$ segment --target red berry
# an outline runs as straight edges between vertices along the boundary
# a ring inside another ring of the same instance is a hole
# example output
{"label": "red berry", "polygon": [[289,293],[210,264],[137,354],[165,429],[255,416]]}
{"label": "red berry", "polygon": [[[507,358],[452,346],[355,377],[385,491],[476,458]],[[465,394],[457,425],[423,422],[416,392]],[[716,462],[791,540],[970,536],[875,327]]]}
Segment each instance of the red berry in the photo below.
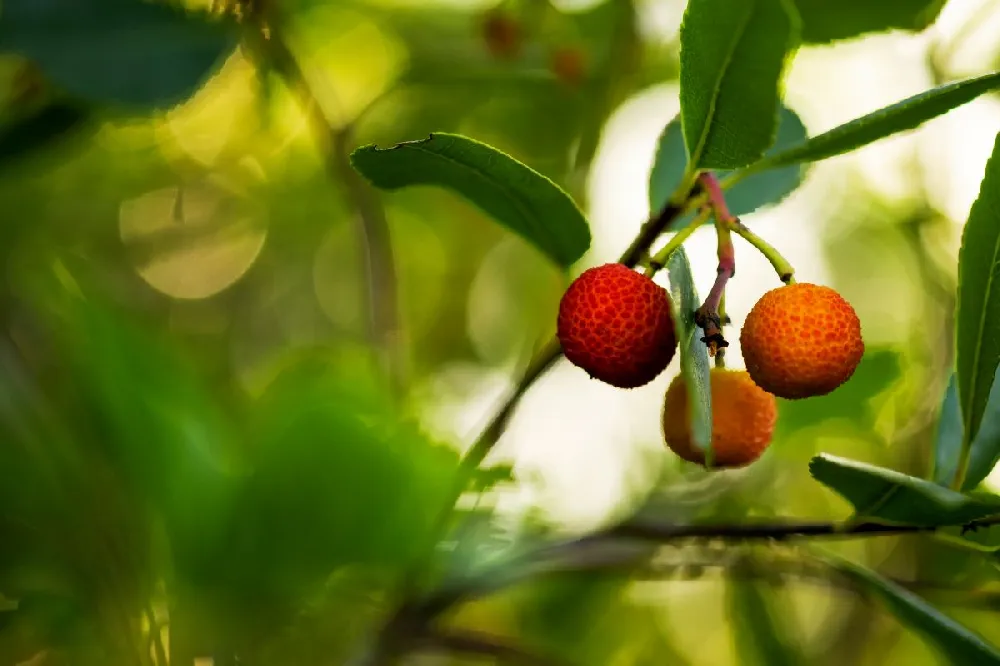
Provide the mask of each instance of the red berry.
{"label": "red berry", "polygon": [[606,264],[586,271],[573,282],[562,298],[557,322],[558,336],[565,355],[573,364],[585,370],[594,378],[619,388],[633,388],[648,384],[665,369],[673,357],[677,346],[668,292],[649,278],[621,264]]}
{"label": "red berry", "polygon": [[514,16],[499,10],[492,10],[485,15],[482,25],[482,34],[487,47],[494,57],[507,60],[514,59],[519,55],[523,40],[523,32],[521,24]]}

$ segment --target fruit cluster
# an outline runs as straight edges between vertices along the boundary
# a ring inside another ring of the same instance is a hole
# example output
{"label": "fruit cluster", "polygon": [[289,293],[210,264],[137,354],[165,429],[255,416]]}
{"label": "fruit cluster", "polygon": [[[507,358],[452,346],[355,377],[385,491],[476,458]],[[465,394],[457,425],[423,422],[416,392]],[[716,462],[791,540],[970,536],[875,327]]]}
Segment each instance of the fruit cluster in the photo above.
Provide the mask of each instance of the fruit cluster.
{"label": "fruit cluster", "polygon": [[[739,467],[757,460],[770,444],[777,418],[776,398],[801,399],[828,394],[850,379],[865,353],[859,318],[851,305],[830,287],[795,282],[766,292],[747,315],[740,337],[746,371],[715,367],[710,373],[713,466]],[[596,379],[620,388],[635,388],[651,382],[669,365],[677,349],[673,304],[667,291],[644,275],[621,264],[607,264],[586,270],[572,283],[561,300],[556,331],[566,358]],[[663,411],[663,433],[667,446],[684,460],[705,465],[705,452],[692,444],[687,385],[683,373],[675,378],[666,392]]]}

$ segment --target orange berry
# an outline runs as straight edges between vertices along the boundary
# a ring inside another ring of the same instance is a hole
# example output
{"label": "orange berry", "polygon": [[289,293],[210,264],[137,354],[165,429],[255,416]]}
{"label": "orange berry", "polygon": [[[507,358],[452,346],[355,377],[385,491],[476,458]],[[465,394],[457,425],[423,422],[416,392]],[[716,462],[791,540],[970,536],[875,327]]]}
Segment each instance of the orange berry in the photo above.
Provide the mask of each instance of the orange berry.
{"label": "orange berry", "polygon": [[608,264],[586,270],[570,286],[561,300],[557,324],[557,333],[566,358],[595,378],[619,388],[635,388],[651,381],[665,369],[673,357],[677,346],[668,292],[649,278],[621,264]]}
{"label": "orange berry", "polygon": [[482,34],[487,47],[494,57],[501,59],[514,59],[519,55],[523,40],[523,33],[521,24],[516,18],[506,12],[499,10],[494,10],[487,13],[484,17],[482,25]]}
{"label": "orange berry", "polygon": [[[715,467],[742,467],[758,459],[770,444],[777,418],[776,398],[757,386],[746,371],[713,368],[710,372],[712,411],[712,444]],[[664,438],[668,447],[683,460],[705,465],[704,452],[695,446],[691,440],[690,414],[687,384],[683,375],[678,375],[671,383],[666,393],[662,417]]]}
{"label": "orange berry", "polygon": [[833,289],[825,286],[799,283],[774,289],[764,294],[748,315],[741,332],[742,353],[749,374],[761,388],[781,398],[796,399],[825,395],[845,383],[853,374],[865,353],[859,318],[852,306]]}
{"label": "orange berry", "polygon": [[550,67],[557,79],[563,83],[572,87],[579,85],[583,80],[586,74],[586,67],[584,55],[580,49],[573,47],[561,47],[554,50],[550,57]]}

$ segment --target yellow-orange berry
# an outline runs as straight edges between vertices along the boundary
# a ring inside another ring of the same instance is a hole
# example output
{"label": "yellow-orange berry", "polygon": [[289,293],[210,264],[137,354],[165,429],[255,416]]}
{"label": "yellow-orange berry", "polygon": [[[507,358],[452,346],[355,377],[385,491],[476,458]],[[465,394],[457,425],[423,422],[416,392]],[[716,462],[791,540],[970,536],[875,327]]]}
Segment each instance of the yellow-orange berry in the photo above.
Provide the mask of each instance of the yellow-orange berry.
{"label": "yellow-orange berry", "polygon": [[[712,411],[712,443],[714,467],[742,467],[758,459],[770,444],[777,418],[776,398],[756,385],[746,371],[713,368],[710,372]],[[662,415],[664,439],[668,447],[683,460],[705,465],[704,453],[691,442],[691,419],[687,386],[683,375],[678,375],[671,383],[666,393]]]}
{"label": "yellow-orange berry", "polygon": [[842,385],[852,376],[864,353],[860,321],[853,307],[832,288],[813,284],[799,283],[777,288],[764,294],[747,316],[740,337],[743,357],[750,376],[761,388],[781,398],[796,399],[825,395]]}
{"label": "yellow-orange berry", "polygon": [[566,358],[595,378],[619,388],[634,388],[649,383],[667,367],[677,348],[669,295],[667,291],[647,277],[621,264],[607,264],[586,270],[570,286],[561,300],[557,324],[557,334]]}

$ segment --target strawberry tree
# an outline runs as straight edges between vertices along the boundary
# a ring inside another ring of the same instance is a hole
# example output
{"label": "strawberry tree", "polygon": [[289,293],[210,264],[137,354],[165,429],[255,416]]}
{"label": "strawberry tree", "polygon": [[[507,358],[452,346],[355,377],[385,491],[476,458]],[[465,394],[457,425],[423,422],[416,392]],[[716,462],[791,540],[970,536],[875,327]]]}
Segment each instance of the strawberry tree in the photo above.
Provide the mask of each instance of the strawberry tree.
{"label": "strawberry tree", "polygon": [[[612,526],[570,540],[542,528],[497,544],[494,516],[466,505],[505,474],[486,462],[527,390],[561,358],[578,367],[579,382],[601,381],[626,390],[650,383],[679,355],[681,372],[666,391],[661,415],[665,452],[720,475],[723,468],[759,464],[790,401],[809,401],[848,386],[866,355],[865,322],[832,287],[798,282],[791,262],[740,218],[793,193],[810,165],[907,132],[1000,87],[1000,72],[943,84],[811,136],[783,96],[783,78],[799,47],[890,28],[919,29],[934,21],[940,2],[827,4],[808,0],[688,0],[679,34],[679,115],[662,129],[649,179],[650,214],[621,254],[584,267],[592,236],[584,208],[553,179],[476,137],[440,130],[399,142],[356,146],[350,124],[333,122],[286,36],[287,6],[275,0],[224,0],[206,10],[135,0],[5,0],[0,11],[0,51],[21,58],[20,114],[0,130],[0,160],[5,165],[100,130],[101,121],[166,111],[191,98],[238,47],[264,79],[284,85],[308,123],[325,169],[355,208],[365,245],[368,342],[380,362],[371,384],[330,378],[326,370],[355,362],[289,363],[235,416],[212,399],[196,369],[100,304],[101,279],[73,265],[70,250],[33,274],[25,293],[46,305],[40,354],[23,353],[16,340],[4,342],[3,447],[0,465],[0,570],[0,660],[21,664],[63,626],[96,637],[97,653],[67,651],[78,663],[189,664],[208,654],[219,663],[271,663],[267,639],[305,624],[318,589],[332,588],[351,620],[335,629],[355,664],[391,664],[427,648],[547,664],[547,658],[483,632],[449,630],[445,618],[517,585],[559,574],[594,577],[612,569],[631,577],[655,570],[668,543],[726,543],[730,568],[760,581],[766,564],[793,562],[802,576],[833,577],[876,601],[954,664],[1000,664],[1000,648],[903,585],[823,546],[823,540],[908,535],[975,552],[992,564],[996,548],[969,538],[1000,523],[1000,497],[978,488],[1000,458],[997,374],[1000,357],[1000,136],[964,228],[959,262],[953,373],[940,407],[933,466],[925,477],[821,452],[808,463],[808,474],[854,507],[840,522],[794,518],[678,521],[653,500]],[[399,404],[408,384],[402,371],[393,246],[383,199],[417,186],[447,190],[525,241],[572,281],[551,321],[557,336],[538,347],[492,418],[462,454],[431,441]],[[733,628],[765,663],[795,663],[800,656],[779,640],[770,595],[758,584],[733,586],[729,600],[746,625]],[[516,17],[549,20],[540,4],[507,2],[483,16],[478,28],[492,57],[510,63],[531,50],[533,36]],[[760,252],[774,268],[774,282],[743,323],[726,316],[726,295],[744,252]],[[579,89],[591,65],[568,31],[547,49],[553,75],[567,89]],[[691,266],[684,245],[704,224],[716,230],[716,264]],[[739,335],[746,371],[725,367],[729,338]],[[691,280],[694,271],[715,276],[703,299]],[[52,415],[81,414],[77,432]],[[375,611],[352,600],[371,597],[380,594]],[[312,441],[314,432],[330,433],[335,443]],[[82,473],[89,459],[99,459],[98,473]],[[307,531],[288,517],[311,515]],[[361,569],[361,578],[332,574]]]}

